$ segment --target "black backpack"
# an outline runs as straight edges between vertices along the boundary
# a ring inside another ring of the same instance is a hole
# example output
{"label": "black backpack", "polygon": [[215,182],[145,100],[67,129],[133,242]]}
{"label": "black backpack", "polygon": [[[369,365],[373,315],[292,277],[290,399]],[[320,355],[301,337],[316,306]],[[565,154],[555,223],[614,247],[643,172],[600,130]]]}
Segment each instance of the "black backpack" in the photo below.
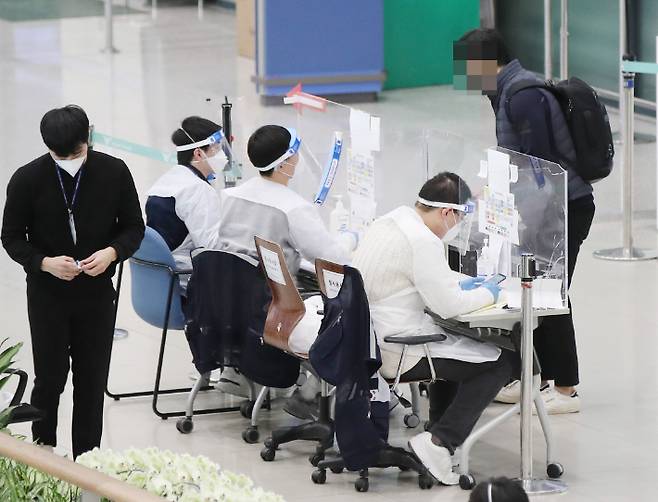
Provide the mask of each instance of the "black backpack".
{"label": "black backpack", "polygon": [[[509,117],[509,104],[512,97],[518,92],[524,89],[533,88],[543,89],[551,93],[557,100],[563,112],[572,139],[576,154],[576,164],[569,167],[574,169],[585,181],[592,182],[605,178],[611,173],[613,165],[614,147],[608,114],[605,107],[592,87],[577,77],[572,77],[566,80],[555,83],[551,81],[543,82],[527,80],[520,81],[512,85],[509,91],[505,105]],[[559,150],[556,145],[551,144],[553,151],[559,155]],[[546,108],[550,118],[550,107],[547,102]],[[553,144],[553,134],[550,140]]]}

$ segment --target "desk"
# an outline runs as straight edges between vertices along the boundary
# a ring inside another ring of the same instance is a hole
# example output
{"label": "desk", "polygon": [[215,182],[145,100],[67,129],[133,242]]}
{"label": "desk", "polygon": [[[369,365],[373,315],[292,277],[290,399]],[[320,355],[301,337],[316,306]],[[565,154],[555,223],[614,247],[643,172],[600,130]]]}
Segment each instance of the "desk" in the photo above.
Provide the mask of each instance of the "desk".
{"label": "desk", "polygon": [[[520,321],[522,316],[521,309],[514,309],[494,308],[461,315],[454,318],[457,321],[468,324],[471,328],[482,327],[490,327],[511,330],[514,324]],[[537,325],[537,318],[551,316],[569,314],[569,308],[563,308],[559,309],[533,309],[533,316],[535,319],[535,328]]]}

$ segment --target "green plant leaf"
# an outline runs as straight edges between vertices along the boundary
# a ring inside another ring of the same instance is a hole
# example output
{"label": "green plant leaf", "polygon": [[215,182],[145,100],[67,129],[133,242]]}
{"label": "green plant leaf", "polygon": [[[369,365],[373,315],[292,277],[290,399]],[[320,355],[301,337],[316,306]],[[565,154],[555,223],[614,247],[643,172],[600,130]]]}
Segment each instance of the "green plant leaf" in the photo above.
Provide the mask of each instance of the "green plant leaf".
{"label": "green plant leaf", "polygon": [[15,406],[10,406],[0,412],[0,431],[3,431],[9,424],[11,416],[11,412],[17,407]]}
{"label": "green plant leaf", "polygon": [[23,344],[22,342],[6,349],[0,354],[0,373],[3,372],[10,367],[13,362],[13,357],[18,353],[21,348]]}
{"label": "green plant leaf", "polygon": [[11,377],[13,375],[8,375],[0,379],[0,390],[3,388],[6,383]]}

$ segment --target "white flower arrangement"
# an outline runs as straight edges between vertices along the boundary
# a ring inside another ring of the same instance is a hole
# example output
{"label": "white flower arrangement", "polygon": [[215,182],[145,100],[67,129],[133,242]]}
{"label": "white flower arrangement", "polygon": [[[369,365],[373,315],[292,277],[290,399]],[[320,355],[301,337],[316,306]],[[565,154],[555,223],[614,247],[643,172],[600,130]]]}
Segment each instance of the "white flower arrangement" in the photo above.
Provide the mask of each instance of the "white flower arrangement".
{"label": "white flower arrangement", "polygon": [[254,486],[253,482],[249,477],[220,469],[219,465],[204,456],[193,456],[186,454],[177,454],[170,451],[162,451],[156,448],[140,449],[129,449],[122,453],[96,448],[76,458],[80,464],[97,470],[171,501],[184,502],[285,502],[282,497]]}

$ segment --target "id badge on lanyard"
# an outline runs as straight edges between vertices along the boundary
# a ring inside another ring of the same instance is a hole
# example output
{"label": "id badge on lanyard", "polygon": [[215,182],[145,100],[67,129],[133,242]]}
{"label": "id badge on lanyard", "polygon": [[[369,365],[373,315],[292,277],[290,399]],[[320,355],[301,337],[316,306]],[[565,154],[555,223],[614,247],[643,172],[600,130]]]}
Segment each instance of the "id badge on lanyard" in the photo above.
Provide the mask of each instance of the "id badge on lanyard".
{"label": "id badge on lanyard", "polygon": [[57,165],[56,171],[68,213],[68,221],[71,235],[74,245],[78,244],[77,243],[77,234],[73,212],[73,209],[75,204],[82,175],[82,167],[77,174],[77,180],[75,186],[73,194],[70,205],[69,203],[63,183],[59,167]]}

